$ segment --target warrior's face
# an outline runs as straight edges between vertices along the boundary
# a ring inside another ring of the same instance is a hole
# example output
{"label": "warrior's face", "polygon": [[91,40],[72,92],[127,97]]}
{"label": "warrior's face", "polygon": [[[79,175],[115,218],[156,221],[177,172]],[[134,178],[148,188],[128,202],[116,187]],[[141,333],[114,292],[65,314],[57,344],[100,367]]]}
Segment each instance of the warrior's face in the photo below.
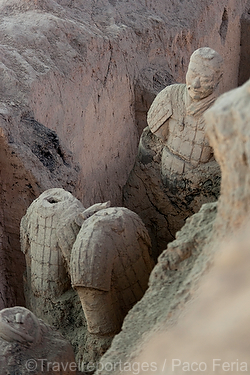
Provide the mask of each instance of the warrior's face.
{"label": "warrior's face", "polygon": [[200,58],[197,62],[195,59],[190,61],[188,69],[186,76],[186,82],[189,94],[192,99],[196,101],[200,100],[207,97],[213,93],[218,84],[218,78],[213,69],[211,69],[208,65],[202,64],[202,60]]}

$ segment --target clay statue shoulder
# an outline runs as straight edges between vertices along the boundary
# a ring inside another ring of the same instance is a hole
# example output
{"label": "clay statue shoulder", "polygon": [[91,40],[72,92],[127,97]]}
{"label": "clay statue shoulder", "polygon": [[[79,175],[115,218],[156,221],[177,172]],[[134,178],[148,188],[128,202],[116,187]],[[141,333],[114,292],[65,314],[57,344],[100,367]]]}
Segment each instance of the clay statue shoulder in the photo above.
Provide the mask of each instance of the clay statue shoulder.
{"label": "clay statue shoulder", "polygon": [[184,93],[186,89],[186,84],[174,84],[169,86],[168,86],[161,91],[156,97],[152,103],[150,108],[148,112],[147,119],[148,125],[152,133],[155,133],[163,124],[165,122],[172,116],[173,112],[173,105],[177,98],[183,97]]}

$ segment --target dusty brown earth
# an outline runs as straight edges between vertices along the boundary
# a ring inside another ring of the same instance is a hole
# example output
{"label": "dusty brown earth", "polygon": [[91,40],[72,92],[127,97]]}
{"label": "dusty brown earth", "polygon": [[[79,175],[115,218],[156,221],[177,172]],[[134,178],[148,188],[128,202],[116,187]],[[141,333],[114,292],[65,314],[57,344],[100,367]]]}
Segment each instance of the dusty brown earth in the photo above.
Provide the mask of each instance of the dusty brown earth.
{"label": "dusty brown earth", "polygon": [[153,335],[145,346],[142,354],[135,360],[134,371],[144,362],[149,365],[147,373],[184,374],[188,372],[203,374],[248,373],[250,368],[249,353],[249,312],[250,308],[249,299],[249,235],[248,230],[244,229],[230,240],[229,238],[218,246],[216,250],[217,254],[212,270],[204,277],[195,299],[192,304],[186,307],[185,314],[180,315],[178,324],[166,332],[163,325],[160,333]]}

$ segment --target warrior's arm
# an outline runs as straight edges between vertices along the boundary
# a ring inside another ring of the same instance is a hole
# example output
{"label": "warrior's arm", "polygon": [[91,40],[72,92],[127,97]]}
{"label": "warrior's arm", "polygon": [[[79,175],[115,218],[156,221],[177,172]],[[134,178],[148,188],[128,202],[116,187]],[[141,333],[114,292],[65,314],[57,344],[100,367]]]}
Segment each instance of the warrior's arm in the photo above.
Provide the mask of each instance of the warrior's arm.
{"label": "warrior's arm", "polygon": [[153,133],[164,141],[167,139],[168,133],[168,121],[172,114],[173,113],[172,108],[172,90],[174,85],[170,85],[172,86],[168,86],[159,93],[154,100],[148,112],[147,119],[148,125],[152,133]]}

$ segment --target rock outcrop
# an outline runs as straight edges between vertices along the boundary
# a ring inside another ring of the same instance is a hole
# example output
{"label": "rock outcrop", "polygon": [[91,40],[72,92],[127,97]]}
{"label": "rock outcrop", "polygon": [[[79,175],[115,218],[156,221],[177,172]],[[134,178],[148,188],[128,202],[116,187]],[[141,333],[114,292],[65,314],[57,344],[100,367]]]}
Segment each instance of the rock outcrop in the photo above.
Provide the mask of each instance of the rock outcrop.
{"label": "rock outcrop", "polygon": [[223,95],[218,99],[210,110],[208,110],[205,116],[208,128],[208,135],[210,143],[214,149],[215,156],[222,169],[221,192],[221,196],[219,200],[219,216],[217,222],[218,231],[222,233],[234,231],[244,225],[249,214],[249,194],[250,180],[249,176],[250,154],[249,118],[250,90],[250,81],[247,81],[244,85]]}
{"label": "rock outcrop", "polygon": [[182,374],[193,373],[214,374],[233,373],[231,374],[245,373],[249,371],[249,316],[250,309],[249,300],[249,264],[250,260],[249,245],[249,230],[245,228],[232,238],[227,237],[220,245],[217,241],[216,254],[212,270],[202,278],[196,299],[190,305],[185,307],[185,311],[179,318],[178,324],[172,327],[166,332],[164,325],[160,328],[160,332],[154,334],[145,345],[140,356],[136,359],[135,363],[131,363],[131,368],[135,370],[145,362],[154,370],[147,373]]}

